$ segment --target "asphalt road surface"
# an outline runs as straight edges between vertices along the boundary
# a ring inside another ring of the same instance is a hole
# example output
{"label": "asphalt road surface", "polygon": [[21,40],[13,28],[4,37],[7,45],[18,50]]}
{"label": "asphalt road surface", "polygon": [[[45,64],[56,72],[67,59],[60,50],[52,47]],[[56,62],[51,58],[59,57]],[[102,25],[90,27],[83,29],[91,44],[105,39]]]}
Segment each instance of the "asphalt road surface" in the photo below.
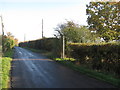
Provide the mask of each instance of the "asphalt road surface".
{"label": "asphalt road surface", "polygon": [[60,64],[45,57],[41,55],[19,47],[15,47],[15,49],[14,58],[12,63],[11,80],[11,84],[12,88],[113,88],[115,87],[107,83],[91,78],[85,75],[81,74],[66,67]]}

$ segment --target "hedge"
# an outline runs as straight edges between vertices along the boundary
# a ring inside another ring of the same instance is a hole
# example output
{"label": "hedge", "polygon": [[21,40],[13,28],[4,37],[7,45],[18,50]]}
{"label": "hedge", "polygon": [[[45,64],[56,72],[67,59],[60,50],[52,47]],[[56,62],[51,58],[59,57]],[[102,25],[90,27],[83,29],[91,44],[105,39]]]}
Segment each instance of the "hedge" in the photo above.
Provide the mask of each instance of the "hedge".
{"label": "hedge", "polygon": [[98,44],[79,44],[71,43],[73,44],[68,44],[68,47],[71,49],[67,52],[69,52],[69,57],[74,57],[72,58],[78,59],[76,60],[82,64],[85,64],[89,66],[91,68],[97,70],[101,70],[107,72],[114,73],[116,75],[120,75],[120,43],[114,43]]}
{"label": "hedge", "polygon": [[36,49],[49,51],[53,53],[56,57],[60,57],[61,55],[61,49],[62,51],[61,46],[61,40],[57,38],[45,38],[41,39],[35,40],[24,42],[19,43],[19,46],[22,47],[26,47]]}

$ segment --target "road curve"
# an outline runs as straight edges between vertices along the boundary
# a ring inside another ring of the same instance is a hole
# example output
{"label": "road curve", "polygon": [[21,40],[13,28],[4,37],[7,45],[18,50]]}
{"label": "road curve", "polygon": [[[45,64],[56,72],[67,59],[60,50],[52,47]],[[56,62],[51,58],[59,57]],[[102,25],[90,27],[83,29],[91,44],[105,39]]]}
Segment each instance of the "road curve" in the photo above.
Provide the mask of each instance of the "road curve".
{"label": "road curve", "polygon": [[11,84],[12,88],[113,88],[115,87],[107,83],[94,79],[82,74],[78,73],[77,72],[70,69],[54,61],[50,60],[45,57],[41,55],[19,47],[15,47],[14,56],[14,58],[12,62],[11,80]]}

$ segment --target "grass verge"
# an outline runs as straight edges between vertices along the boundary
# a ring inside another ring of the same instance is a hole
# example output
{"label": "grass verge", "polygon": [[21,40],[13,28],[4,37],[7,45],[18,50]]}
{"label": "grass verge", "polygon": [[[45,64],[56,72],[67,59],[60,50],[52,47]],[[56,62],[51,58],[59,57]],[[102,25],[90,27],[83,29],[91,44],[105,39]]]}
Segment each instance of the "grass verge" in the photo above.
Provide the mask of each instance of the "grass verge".
{"label": "grass verge", "polygon": [[110,74],[106,74],[101,72],[97,72],[88,68],[84,67],[85,66],[80,66],[79,64],[79,66],[69,61],[57,61],[60,63],[76,71],[84,74],[93,78],[103,81],[107,82],[117,87],[120,87],[119,84],[120,86],[120,79]]}
{"label": "grass verge", "polygon": [[13,52],[13,50],[8,50],[10,51],[5,52],[2,58],[2,63],[1,61],[2,67],[2,72],[1,70],[2,76],[2,88],[11,88],[9,86],[10,78],[10,74],[11,64]]}
{"label": "grass verge", "polygon": [[73,63],[75,61],[73,59],[69,60],[68,58],[68,60],[64,60],[60,58],[52,58],[55,56],[52,56],[52,54],[50,52],[39,50],[29,48],[25,48],[28,49],[34,52],[41,53],[43,55],[44,55],[49,58],[54,60],[59,63],[68,67],[76,71],[84,74],[93,78],[95,78],[99,80],[107,82],[117,87],[120,87],[120,78],[118,78],[110,74],[107,74],[100,72],[95,71],[85,67],[81,65],[77,65]]}

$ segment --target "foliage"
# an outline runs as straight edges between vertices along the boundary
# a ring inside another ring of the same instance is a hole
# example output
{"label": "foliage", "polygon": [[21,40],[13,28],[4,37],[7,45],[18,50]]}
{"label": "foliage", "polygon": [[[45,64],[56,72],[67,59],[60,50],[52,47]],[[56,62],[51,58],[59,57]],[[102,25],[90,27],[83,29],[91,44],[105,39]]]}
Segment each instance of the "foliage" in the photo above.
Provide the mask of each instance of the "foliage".
{"label": "foliage", "polygon": [[0,35],[0,59],[2,56],[2,35]]}
{"label": "foliage", "polygon": [[62,55],[62,43],[61,39],[55,38],[53,42],[53,53],[54,57],[61,57]]}
{"label": "foliage", "polygon": [[13,53],[12,49],[10,50],[9,50],[6,52],[4,52],[3,57],[7,57],[12,58],[13,57]]}
{"label": "foliage", "polygon": [[5,52],[3,56],[0,60],[0,62],[1,60],[0,65],[2,65],[2,71],[0,71],[0,73],[2,77],[2,81],[0,83],[2,86],[2,88],[10,88],[8,87],[8,83],[10,80],[10,74],[11,64],[12,58],[11,58],[13,54],[13,50],[8,50],[10,51]]}
{"label": "foliage", "polygon": [[120,44],[118,43],[105,43],[107,44],[103,43],[105,44],[69,44],[69,47],[72,49],[68,52],[70,52],[69,57],[71,57],[77,59],[78,62],[79,60],[80,64],[85,64],[91,68],[95,70],[105,71],[106,72],[110,73],[114,73],[114,74],[119,76],[120,72],[119,67],[120,69],[120,54],[119,56],[120,50]]}
{"label": "foliage", "polygon": [[41,39],[29,41],[27,42],[28,41],[19,43],[19,46],[25,47],[23,46],[27,47],[32,48],[45,50],[52,51],[53,46],[52,43],[53,45],[53,40],[51,40],[55,38],[43,38],[45,39]]}
{"label": "foliage", "polygon": [[0,46],[2,46],[2,35],[0,35]]}
{"label": "foliage", "polygon": [[9,86],[8,87],[8,83],[10,80],[10,74],[9,76],[10,73],[11,63],[13,52],[12,53],[12,48],[17,44],[18,40],[13,38],[15,37],[9,32],[8,31],[7,35],[0,35],[1,39],[2,39],[0,44],[2,45],[2,52],[3,50],[2,54],[3,56],[0,61],[2,61],[0,63],[2,66],[2,71],[0,71],[0,73],[2,76],[2,80],[0,84],[2,85],[2,88],[8,88]]}
{"label": "foliage", "polygon": [[91,31],[95,31],[97,35],[98,34],[100,34],[98,35],[104,39],[104,40],[108,42],[108,41],[113,40],[119,40],[120,38],[120,24],[119,26],[120,20],[119,13],[120,7],[119,9],[120,5],[120,2],[90,2],[88,6],[87,4],[86,14],[88,15],[88,19],[87,19],[89,27],[89,28]]}
{"label": "foliage", "polygon": [[56,57],[60,57],[61,53],[61,43],[59,39],[55,38],[42,38],[44,39],[32,40],[34,41],[23,42],[19,43],[19,46],[22,47],[26,47],[35,49],[49,51],[53,53]]}
{"label": "foliage", "polygon": [[3,51],[4,52],[5,52],[11,49],[16,45],[17,45],[18,41],[19,40],[15,39],[13,35],[9,32],[8,33],[7,37],[6,35],[2,36],[2,45],[3,49],[2,47]]}
{"label": "foliage", "polygon": [[73,58],[55,58],[56,61],[75,61],[75,59]]}
{"label": "foliage", "polygon": [[9,73],[11,65],[11,63],[10,63],[12,59],[7,57],[3,57],[2,60],[2,88],[8,88],[8,83],[10,78],[9,75],[11,73]]}
{"label": "foliage", "polygon": [[93,42],[95,38],[94,36],[96,35],[92,35],[92,34],[88,29],[86,26],[81,26],[77,24],[76,24],[72,21],[67,21],[67,23],[61,24],[56,27],[55,30],[56,31],[58,32],[56,36],[61,37],[64,35],[65,37],[66,42],[75,42],[73,43],[79,42],[83,43],[88,42]]}

